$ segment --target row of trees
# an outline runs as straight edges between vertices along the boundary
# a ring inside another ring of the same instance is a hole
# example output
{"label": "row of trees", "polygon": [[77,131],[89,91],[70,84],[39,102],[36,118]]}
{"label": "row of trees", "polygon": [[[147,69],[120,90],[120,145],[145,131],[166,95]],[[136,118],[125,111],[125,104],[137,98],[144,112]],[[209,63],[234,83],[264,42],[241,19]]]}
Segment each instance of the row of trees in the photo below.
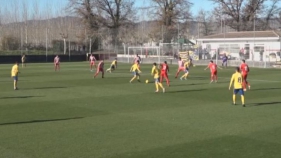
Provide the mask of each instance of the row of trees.
{"label": "row of trees", "polygon": [[[51,40],[62,40],[65,46],[67,41],[76,41],[82,44],[91,45],[98,40],[102,44],[104,48],[109,47],[119,46],[123,44],[138,45],[149,42],[160,42],[169,43],[172,41],[177,41],[179,37],[203,36],[215,33],[224,32],[226,28],[236,31],[243,31],[258,30],[276,29],[281,25],[280,0],[208,0],[214,3],[214,7],[211,11],[201,10],[196,14],[190,12],[193,4],[188,0],[142,0],[146,3],[145,7],[140,7],[140,0],[69,0],[67,6],[59,6],[55,9],[51,6],[46,6],[44,11],[40,10],[38,6],[38,1],[34,1],[31,8],[26,3],[27,1],[14,0],[13,8],[0,8],[0,33],[2,37],[6,37],[5,43],[1,43],[6,45],[8,41],[15,38],[19,40],[16,41],[26,46],[31,45],[51,45]],[[50,41],[45,41],[47,36]],[[138,2],[138,6],[134,3]],[[14,41],[13,45],[17,45]],[[273,26],[273,21],[276,26]]]}

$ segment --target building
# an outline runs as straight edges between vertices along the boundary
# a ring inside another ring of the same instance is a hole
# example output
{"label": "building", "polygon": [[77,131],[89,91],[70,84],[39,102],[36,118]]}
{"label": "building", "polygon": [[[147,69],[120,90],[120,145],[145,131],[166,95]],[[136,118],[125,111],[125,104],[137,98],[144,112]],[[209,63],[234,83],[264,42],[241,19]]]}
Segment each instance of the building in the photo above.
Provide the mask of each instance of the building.
{"label": "building", "polygon": [[215,57],[217,52],[220,56],[225,54],[231,58],[229,59],[238,60],[243,59],[253,61],[280,61],[281,37],[280,32],[276,31],[248,31],[244,32],[231,32],[212,35],[206,36],[197,40],[198,46],[207,51],[211,57]]}

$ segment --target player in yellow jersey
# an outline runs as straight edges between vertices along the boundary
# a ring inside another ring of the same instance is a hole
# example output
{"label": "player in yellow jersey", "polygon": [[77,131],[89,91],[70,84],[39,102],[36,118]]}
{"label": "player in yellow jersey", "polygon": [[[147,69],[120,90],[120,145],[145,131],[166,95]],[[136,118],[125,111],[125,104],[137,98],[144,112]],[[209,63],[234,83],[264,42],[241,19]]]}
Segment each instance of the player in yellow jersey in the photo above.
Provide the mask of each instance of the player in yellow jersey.
{"label": "player in yellow jersey", "polygon": [[151,70],[151,75],[153,75],[155,80],[156,91],[154,92],[158,92],[159,90],[159,85],[161,89],[162,88],[164,94],[165,90],[165,89],[162,84],[159,80],[160,70],[158,68],[156,63],[153,63],[152,72]]}
{"label": "player in yellow jersey", "polygon": [[138,78],[137,79],[140,83],[140,74],[138,73],[142,73],[141,72],[139,68],[139,61],[137,61],[137,62],[133,64],[130,70],[130,72],[132,72],[134,76],[133,77],[130,81],[130,84],[134,79]]}
{"label": "player in yellow jersey", "polygon": [[117,67],[117,58],[114,59],[116,60],[113,60],[110,66],[111,67],[107,69],[106,72],[110,72],[110,73],[116,69]]}
{"label": "player in yellow jersey", "polygon": [[236,105],[236,94],[239,92],[241,96],[241,99],[243,107],[245,107],[244,95],[243,86],[243,78],[241,72],[240,74],[240,70],[238,66],[236,69],[236,71],[232,76],[231,81],[230,79],[229,90],[230,90],[232,86],[232,84],[234,84],[233,97],[233,104]]}
{"label": "player in yellow jersey", "polygon": [[14,82],[14,90],[18,90],[17,84],[18,82],[18,77],[19,69],[18,62],[16,62],[15,65],[13,65],[11,72],[11,77],[13,78]]}
{"label": "player in yellow jersey", "polygon": [[191,65],[191,60],[190,59],[184,63],[184,74],[181,78],[180,76],[180,80],[185,79],[186,80],[189,74],[189,68]]}
{"label": "player in yellow jersey", "polygon": [[22,67],[26,67],[26,58],[25,54],[23,54],[21,59],[22,65]]}

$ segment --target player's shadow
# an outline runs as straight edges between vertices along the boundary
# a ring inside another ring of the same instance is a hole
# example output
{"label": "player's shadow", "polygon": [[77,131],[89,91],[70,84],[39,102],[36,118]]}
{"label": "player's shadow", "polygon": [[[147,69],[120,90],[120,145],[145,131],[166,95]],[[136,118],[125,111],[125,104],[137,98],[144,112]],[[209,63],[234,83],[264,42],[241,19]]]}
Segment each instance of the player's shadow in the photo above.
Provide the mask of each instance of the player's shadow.
{"label": "player's shadow", "polygon": [[193,80],[205,80],[209,78],[205,77],[191,77],[188,79]]}
{"label": "player's shadow", "polygon": [[44,97],[42,96],[13,96],[11,97],[0,97],[0,99],[24,99],[38,97]]}
{"label": "player's shadow", "polygon": [[41,120],[36,120],[26,121],[16,122],[4,123],[0,123],[0,126],[7,125],[12,125],[23,124],[38,123],[50,122],[61,121],[65,121],[70,120],[81,119],[85,117],[74,117],[72,118],[67,118],[57,119]]}
{"label": "player's shadow", "polygon": [[251,91],[257,91],[270,90],[277,90],[281,89],[281,88],[277,88],[273,87],[271,88],[263,88],[255,89],[251,89]]}
{"label": "player's shadow", "polygon": [[252,103],[248,105],[258,106],[269,105],[281,104],[281,102],[266,102],[262,103]]}
{"label": "player's shadow", "polygon": [[203,85],[210,84],[208,83],[189,83],[185,84],[182,84],[170,85],[174,87],[181,86],[190,86]]}
{"label": "player's shadow", "polygon": [[188,92],[202,91],[208,90],[206,89],[196,89],[192,90],[184,90],[170,91],[165,92],[167,93],[175,93]]}
{"label": "player's shadow", "polygon": [[25,88],[28,89],[57,89],[68,88],[66,87],[36,87],[32,88]]}

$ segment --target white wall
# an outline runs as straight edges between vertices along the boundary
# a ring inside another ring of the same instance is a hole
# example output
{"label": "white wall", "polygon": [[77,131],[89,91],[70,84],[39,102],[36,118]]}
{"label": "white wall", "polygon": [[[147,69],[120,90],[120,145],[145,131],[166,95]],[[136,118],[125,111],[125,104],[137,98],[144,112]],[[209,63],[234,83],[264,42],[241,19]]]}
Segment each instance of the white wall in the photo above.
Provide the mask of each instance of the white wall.
{"label": "white wall", "polygon": [[[274,41],[270,40],[264,41],[254,41],[256,42],[241,41],[237,40],[237,42],[229,41],[199,41],[200,44],[200,42],[202,43],[201,45],[203,49],[206,48],[208,44],[211,46],[211,50],[210,52],[211,56],[214,55],[216,49],[217,50],[222,45],[227,44],[225,45],[229,45],[229,48],[231,47],[230,45],[238,45],[238,46],[240,49],[245,47],[246,44],[249,44],[249,51],[250,49],[249,55],[249,59],[246,60],[261,61],[261,60],[266,61],[280,61],[280,55],[279,57],[276,53],[280,50],[280,41]],[[254,44],[256,47],[260,46],[264,48],[264,52],[262,56],[262,59],[259,50],[254,51]],[[232,57],[237,57],[235,58],[240,59],[239,51],[231,52],[232,51],[229,52]],[[275,53],[277,58],[275,58],[271,56],[268,55],[272,53]]]}

